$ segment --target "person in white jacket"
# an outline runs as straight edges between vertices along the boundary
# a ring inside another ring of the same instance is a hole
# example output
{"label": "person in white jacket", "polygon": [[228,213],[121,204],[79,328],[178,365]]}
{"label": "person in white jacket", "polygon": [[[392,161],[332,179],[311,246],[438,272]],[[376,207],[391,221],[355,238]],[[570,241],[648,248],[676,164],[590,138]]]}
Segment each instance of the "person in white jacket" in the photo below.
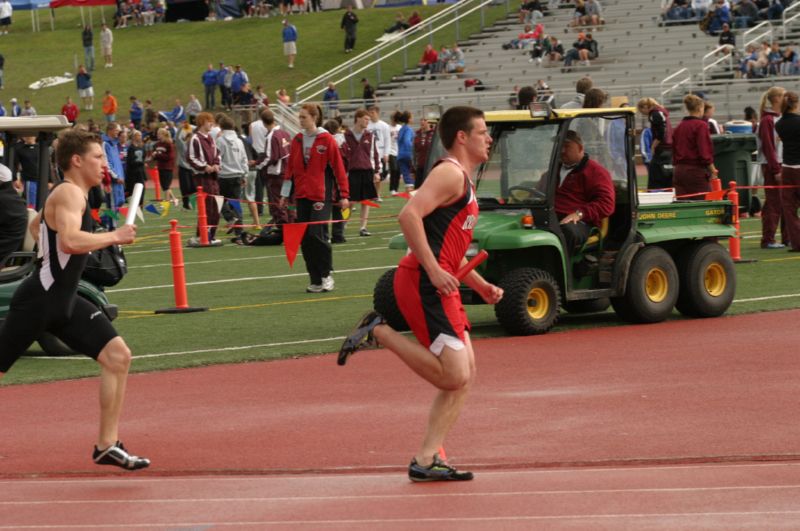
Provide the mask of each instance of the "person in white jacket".
{"label": "person in white jacket", "polygon": [[225,198],[221,213],[225,219],[232,227],[229,233],[233,232],[238,239],[242,232],[242,218],[241,199],[242,187],[249,169],[249,162],[245,146],[242,140],[235,131],[235,125],[233,119],[226,115],[221,115],[218,121],[221,131],[215,140],[220,156],[219,186],[221,195]]}
{"label": "person in white jacket", "polygon": [[0,34],[8,35],[9,29],[12,19],[13,7],[10,0],[0,0]]}
{"label": "person in white jacket", "polygon": [[100,38],[102,53],[104,57],[104,67],[109,68],[113,66],[112,56],[113,34],[110,28],[104,22],[101,26]]}

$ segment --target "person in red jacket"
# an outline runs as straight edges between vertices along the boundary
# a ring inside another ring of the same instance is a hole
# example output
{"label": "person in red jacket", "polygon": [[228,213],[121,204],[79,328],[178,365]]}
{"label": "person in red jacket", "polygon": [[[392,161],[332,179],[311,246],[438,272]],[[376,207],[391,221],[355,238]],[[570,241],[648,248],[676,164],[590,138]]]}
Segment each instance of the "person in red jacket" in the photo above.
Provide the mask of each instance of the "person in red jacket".
{"label": "person in red jacket", "polygon": [[180,203],[171,190],[176,158],[176,152],[173,141],[169,132],[166,128],[160,128],[157,132],[157,141],[153,152],[152,157],[156,162],[159,175],[160,186],[165,195],[166,199],[176,205]]}
{"label": "person in red jacket", "polygon": [[684,118],[675,130],[673,136],[673,184],[677,196],[711,191],[710,180],[717,177],[718,172],[714,165],[714,159],[713,146],[707,122],[703,119],[704,103],[701,98],[692,94],[688,94],[683,101],[689,115]]}
{"label": "person in red jacket", "polygon": [[62,106],[61,110],[61,114],[65,116],[69,122],[73,125],[75,124],[79,115],[79,108],[72,100],[69,96],[66,99],[66,103]]}
{"label": "person in red jacket", "polygon": [[[780,117],[782,103],[785,89],[777,86],[771,88],[764,93],[761,100],[760,119],[756,130],[758,143],[758,153],[757,160],[761,167],[765,186],[771,187],[780,184],[781,161],[778,155],[778,140],[775,129],[775,123]],[[781,189],[773,188],[764,189],[765,201],[761,212],[762,230],[761,247],[768,249],[780,249],[786,246],[782,243],[774,241],[777,229],[780,223],[782,236],[786,238],[786,232],[782,222],[782,212]]]}
{"label": "person in red jacket", "polygon": [[583,140],[576,131],[570,130],[566,135],[561,152],[560,183],[556,190],[555,199],[555,210],[560,222],[560,227],[566,240],[568,252],[572,252],[581,247],[591,234],[592,227],[599,227],[603,219],[609,217],[615,210],[615,194],[611,175],[602,165],[591,159],[584,151]]}
{"label": "person in red jacket", "polygon": [[[292,142],[281,194],[280,206],[285,207],[289,196],[293,193],[296,204],[298,222],[308,222],[329,221],[331,217],[331,199],[334,193],[326,184],[326,168],[330,167],[335,175],[336,194],[340,199],[340,206],[343,210],[349,207],[349,183],[339,148],[333,136],[323,128],[316,126],[321,111],[318,106],[311,104],[304,104],[297,115],[302,131],[295,136]],[[315,223],[307,226],[301,246],[302,252],[311,283],[306,292],[315,293],[332,291],[335,287],[332,275],[332,248],[325,235],[325,223]]]}
{"label": "person in red jacket", "polygon": [[423,78],[428,73],[435,73],[435,69],[439,58],[437,51],[434,49],[432,44],[427,44],[424,51],[421,59],[418,65],[420,69],[421,74],[423,74]]}
{"label": "person in red jacket", "polygon": [[[345,140],[341,148],[348,172],[350,193],[352,201],[375,200],[378,196],[375,183],[380,182],[380,158],[378,152],[376,135],[367,129],[370,122],[370,114],[364,109],[358,109],[355,114],[354,127],[344,134]],[[370,236],[367,228],[369,205],[361,205],[360,212],[360,236]]]}

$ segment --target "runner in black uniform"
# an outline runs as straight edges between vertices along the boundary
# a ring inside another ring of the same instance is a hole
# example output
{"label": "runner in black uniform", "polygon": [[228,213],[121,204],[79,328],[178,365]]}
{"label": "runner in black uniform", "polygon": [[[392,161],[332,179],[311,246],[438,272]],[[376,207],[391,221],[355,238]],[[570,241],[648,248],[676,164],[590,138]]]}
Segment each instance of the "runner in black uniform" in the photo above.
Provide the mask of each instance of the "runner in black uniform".
{"label": "runner in black uniform", "polygon": [[[430,410],[425,437],[408,470],[409,478],[414,482],[471,480],[474,474],[457,470],[448,464],[439,451],[447,434],[458,418],[475,374],[474,354],[468,331],[469,327],[458,290],[460,282],[455,276],[458,268],[466,262],[464,256],[471,239],[478,212],[470,177],[478,165],[488,160],[491,139],[481,111],[470,107],[453,107],[443,114],[439,127],[440,137],[449,155],[433,168],[425,183],[409,201],[401,212],[398,219],[411,253],[402,259],[395,275],[394,288],[398,306],[420,344],[415,343],[388,326],[380,315],[373,311],[366,314],[340,348],[338,363],[343,366],[351,354],[361,348],[379,343],[393,352],[415,372],[440,390]],[[504,291],[489,283],[473,270],[463,280],[489,304],[498,303]]]}
{"label": "runner in black uniform", "polygon": [[0,379],[44,331],[50,332],[75,350],[97,360],[101,366],[100,402],[101,406],[100,434],[93,455],[94,463],[113,465],[132,470],[149,466],[149,460],[129,454],[118,439],[118,425],[130,361],[130,351],[101,310],[77,295],[78,283],[87,260],[87,253],[110,245],[132,243],[136,226],[126,225],[113,232],[92,234],[92,219],[87,200],[88,190],[101,182],[104,157],[100,137],[83,131],[67,130],[59,136],[57,161],[65,176],[65,181],[54,187],[44,207],[31,225],[32,232],[38,237],[40,261],[34,274],[27,278],[16,291],[10,304],[10,311],[0,331]]}

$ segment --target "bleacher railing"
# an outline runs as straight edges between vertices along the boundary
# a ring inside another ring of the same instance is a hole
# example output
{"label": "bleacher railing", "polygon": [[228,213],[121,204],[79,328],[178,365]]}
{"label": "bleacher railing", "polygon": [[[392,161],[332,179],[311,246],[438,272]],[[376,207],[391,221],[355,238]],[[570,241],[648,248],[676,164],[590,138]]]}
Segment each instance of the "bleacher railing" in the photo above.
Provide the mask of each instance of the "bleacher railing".
{"label": "bleacher railing", "polygon": [[[295,101],[300,103],[312,100],[322,94],[330,81],[337,85],[349,82],[351,95],[355,94],[355,84],[356,76],[367,77],[363,74],[374,67],[376,72],[376,85],[382,82],[381,62],[402,52],[404,70],[409,68],[408,49],[426,38],[431,44],[435,33],[452,26],[456,32],[456,40],[460,40],[460,25],[462,20],[476,12],[480,15],[480,30],[485,28],[485,8],[491,4],[505,4],[507,15],[510,11],[510,0],[461,0],[419,24],[400,33],[397,37],[379,44],[300,86],[295,90]],[[421,55],[421,50],[414,48],[415,57]]]}
{"label": "bleacher railing", "polygon": [[791,23],[793,23],[800,19],[800,2],[794,2],[782,12],[782,32],[783,38],[785,41],[787,34],[787,26]]}
{"label": "bleacher railing", "polygon": [[701,80],[704,87],[706,83],[706,74],[712,69],[716,67],[720,64],[726,61],[728,62],[728,68],[731,72],[733,69],[733,55],[731,46],[727,45],[721,45],[705,55],[702,60]]}
{"label": "bleacher railing", "polygon": [[742,35],[742,50],[746,50],[751,44],[758,44],[765,39],[768,39],[771,46],[773,39],[773,27],[769,21],[764,21],[746,31]]}
{"label": "bleacher railing", "polygon": [[[669,95],[672,92],[683,85],[690,84],[692,79],[692,74],[688,68],[683,68],[678,71],[663,79],[659,85],[659,92],[662,99]],[[676,81],[672,80],[681,76],[682,74],[684,77]],[[669,82],[673,82],[668,88],[664,88]]]}
{"label": "bleacher railing", "polygon": [[276,121],[281,125],[282,129],[292,136],[296,135],[301,129],[297,115],[297,113],[290,107],[279,101],[276,103],[270,105],[270,109],[273,111]]}

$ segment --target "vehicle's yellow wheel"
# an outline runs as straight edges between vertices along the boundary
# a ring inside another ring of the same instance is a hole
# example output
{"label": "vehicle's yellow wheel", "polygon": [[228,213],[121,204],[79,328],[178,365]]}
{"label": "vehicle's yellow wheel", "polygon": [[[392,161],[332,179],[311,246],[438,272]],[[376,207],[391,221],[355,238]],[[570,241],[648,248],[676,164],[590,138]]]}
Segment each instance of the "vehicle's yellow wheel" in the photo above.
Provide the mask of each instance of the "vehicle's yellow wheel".
{"label": "vehicle's yellow wheel", "polygon": [[661,303],[666,297],[669,291],[669,283],[665,271],[658,267],[653,267],[647,274],[645,285],[646,294],[649,300],[655,303]]}
{"label": "vehicle's yellow wheel", "polygon": [[527,303],[528,313],[532,319],[542,319],[549,313],[550,303],[548,295],[542,288],[534,288],[529,291]]}
{"label": "vehicle's yellow wheel", "polygon": [[707,293],[713,297],[718,297],[724,293],[727,285],[727,274],[724,267],[719,263],[715,262],[709,264],[704,275],[704,285]]}
{"label": "vehicle's yellow wheel", "polygon": [[504,290],[504,296],[495,306],[495,313],[500,323],[508,333],[515,335],[528,335],[545,333],[553,327],[557,320],[560,302],[560,288],[554,277],[548,271],[532,268],[519,268],[508,272],[500,281],[498,285]]}
{"label": "vehicle's yellow wheel", "polygon": [[637,253],[632,262],[629,271],[625,294],[611,299],[612,305],[619,316],[628,321],[639,323],[649,323],[660,322],[667,318],[672,311],[678,296],[678,289],[679,285],[677,268],[670,254],[663,248],[656,246],[646,246]]}
{"label": "vehicle's yellow wheel", "polygon": [[734,299],[736,284],[736,273],[734,264],[727,250],[718,243],[711,241],[702,241],[686,247],[678,255],[680,291],[676,307],[682,314],[694,317],[712,317],[723,315]]}

